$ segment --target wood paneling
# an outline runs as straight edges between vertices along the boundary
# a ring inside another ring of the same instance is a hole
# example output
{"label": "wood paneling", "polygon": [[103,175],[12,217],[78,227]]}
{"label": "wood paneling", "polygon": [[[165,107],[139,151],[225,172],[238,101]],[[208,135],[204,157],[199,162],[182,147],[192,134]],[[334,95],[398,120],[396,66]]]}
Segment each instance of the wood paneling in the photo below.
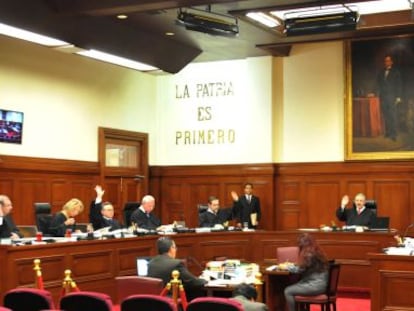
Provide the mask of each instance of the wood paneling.
{"label": "wood paneling", "polygon": [[13,203],[13,216],[16,224],[25,225],[35,224],[33,202],[51,202],[53,213],[60,211],[63,204],[73,197],[79,198],[85,205],[85,211],[77,217],[79,222],[88,222],[88,211],[89,203],[94,195],[93,187],[98,182],[99,174],[98,164],[94,162],[77,161],[33,158],[9,156],[1,156],[0,167],[1,171],[0,178],[0,192],[9,196]]}
{"label": "wood paneling", "polygon": [[155,179],[160,186],[161,192],[156,194],[156,188],[152,193],[157,197],[163,198],[158,204],[161,208],[161,217],[164,223],[171,223],[175,220],[179,220],[184,219],[189,227],[198,227],[198,219],[197,204],[202,203],[207,203],[208,197],[213,195],[219,198],[221,207],[231,207],[233,203],[230,193],[233,190],[242,193],[244,183],[249,182],[253,183],[254,187],[254,193],[260,197],[263,215],[261,223],[261,228],[271,229],[275,226],[273,190],[273,174],[274,168],[272,164],[262,164],[258,165],[219,165],[156,167],[151,167],[151,179]]}
{"label": "wood paneling", "polygon": [[[263,216],[259,228],[269,230],[285,230],[303,227],[318,227],[322,224],[331,224],[332,220],[341,225],[335,218],[335,209],[339,206],[341,198],[345,193],[353,197],[357,192],[364,192],[368,198],[377,200],[379,216],[390,216],[392,227],[402,231],[414,221],[414,166],[412,161],[357,161],[349,162],[220,165],[180,166],[151,166],[149,177],[149,191],[156,199],[155,213],[161,217],[163,223],[171,223],[175,220],[185,220],[189,228],[198,226],[197,204],[207,202],[208,196],[213,195],[219,197],[222,208],[232,206],[231,190],[242,193],[244,182],[251,182],[254,186],[254,193],[260,198]],[[33,202],[42,201],[51,202],[54,212],[58,212],[66,201],[73,197],[79,197],[85,204],[88,212],[89,202],[96,196],[93,189],[100,180],[101,173],[99,163],[92,162],[1,156],[0,167],[1,171],[0,182],[1,192],[10,195],[14,205],[14,217],[17,224],[34,224],[32,209]],[[141,197],[147,193],[137,192],[137,179],[112,176],[101,181],[106,189],[105,199],[113,202],[117,219],[122,220],[122,202]],[[84,211],[79,218],[79,222],[88,222],[88,213]]]}
{"label": "wood paneling", "polygon": [[414,263],[414,259],[413,256],[396,256],[372,253],[367,255],[370,261],[370,273],[372,282],[371,297],[371,310],[387,311],[388,310],[395,310],[414,311],[414,295],[412,295],[414,288],[414,273],[412,268]]}
{"label": "wood paneling", "polygon": [[[114,239],[43,244],[39,245],[12,246],[0,245],[0,301],[7,290],[20,286],[34,286],[35,278],[33,270],[33,258],[41,259],[42,272],[45,282],[45,287],[53,293],[55,298],[59,297],[65,270],[70,268],[74,279],[81,290],[90,290],[101,291],[115,297],[115,284],[114,277],[121,275],[136,275],[136,256],[153,256],[157,254],[156,245],[157,236],[148,236]],[[218,256],[243,259],[261,264],[267,261],[276,259],[276,248],[280,246],[296,245],[299,231],[263,231],[259,230],[252,232],[240,232],[189,233],[173,235],[178,249],[178,257],[186,260],[191,271],[197,276],[203,268],[202,264]],[[369,275],[370,263],[367,257],[367,252],[378,252],[394,243],[393,234],[387,233],[314,232],[313,234],[330,259],[334,259],[341,263],[341,276],[339,282],[339,287],[351,290],[369,290],[371,286]],[[409,289],[408,284],[402,286]]]}

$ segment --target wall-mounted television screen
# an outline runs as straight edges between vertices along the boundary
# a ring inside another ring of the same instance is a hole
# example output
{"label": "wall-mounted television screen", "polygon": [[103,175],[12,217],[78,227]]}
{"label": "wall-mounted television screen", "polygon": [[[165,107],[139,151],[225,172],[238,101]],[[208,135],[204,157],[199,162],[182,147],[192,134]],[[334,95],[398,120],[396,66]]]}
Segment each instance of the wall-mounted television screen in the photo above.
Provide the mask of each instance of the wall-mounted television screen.
{"label": "wall-mounted television screen", "polygon": [[0,109],[0,142],[11,143],[22,144],[23,120],[24,114],[22,112]]}

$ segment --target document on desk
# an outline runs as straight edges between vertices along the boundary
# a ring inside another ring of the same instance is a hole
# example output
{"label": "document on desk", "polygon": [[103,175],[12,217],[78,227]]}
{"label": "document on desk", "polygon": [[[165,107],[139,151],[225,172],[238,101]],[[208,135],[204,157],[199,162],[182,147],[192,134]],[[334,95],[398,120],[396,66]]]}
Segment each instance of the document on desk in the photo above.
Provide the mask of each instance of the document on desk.
{"label": "document on desk", "polygon": [[204,285],[207,287],[226,287],[232,285],[236,285],[240,284],[240,280],[221,279],[220,279],[215,279],[217,280],[213,280],[207,281],[209,282]]}

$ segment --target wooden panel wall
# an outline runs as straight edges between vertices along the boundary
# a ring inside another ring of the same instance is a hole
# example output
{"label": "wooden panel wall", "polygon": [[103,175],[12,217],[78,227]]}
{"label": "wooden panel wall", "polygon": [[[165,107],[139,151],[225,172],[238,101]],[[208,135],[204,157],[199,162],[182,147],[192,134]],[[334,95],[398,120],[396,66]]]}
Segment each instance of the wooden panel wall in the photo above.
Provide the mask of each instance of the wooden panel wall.
{"label": "wooden panel wall", "polygon": [[414,166],[412,161],[367,161],[365,162],[358,162],[291,164],[279,164],[275,175],[276,185],[275,193],[276,201],[277,230],[282,230],[303,227],[317,227],[322,224],[330,225],[332,220],[340,225],[344,225],[336,220],[335,210],[340,204],[340,200],[345,193],[353,198],[359,191],[366,194],[367,199],[374,199],[378,202],[378,216],[390,216],[391,227],[404,231],[409,224],[414,223]]}
{"label": "wooden panel wall", "polygon": [[281,230],[318,227],[323,224],[330,225],[333,221],[338,225],[344,225],[336,220],[335,212],[343,195],[348,193],[352,198],[359,192],[365,193],[368,199],[377,199],[379,216],[391,216],[391,227],[403,231],[410,224],[414,222],[414,161],[358,161],[353,162],[293,163],[284,164],[188,166],[151,167],[152,188],[155,196],[160,199],[161,213],[164,223],[184,218],[190,226],[197,226],[196,204],[206,202],[208,195],[216,195],[220,198],[222,206],[231,206],[230,191],[234,189],[241,193],[243,183],[248,181],[253,183],[255,193],[260,197],[263,211],[263,219],[260,227],[269,230]]}
{"label": "wooden panel wall", "polygon": [[[333,220],[339,225],[334,215],[343,194],[348,194],[353,197],[358,192],[364,192],[368,198],[377,199],[379,216],[391,216],[391,227],[404,231],[407,226],[414,222],[414,161],[359,161],[357,162],[334,162],[312,163],[217,165],[183,166],[154,166],[150,168],[149,191],[157,199],[155,212],[161,217],[163,223],[170,223],[176,220],[185,220],[189,227],[195,227],[198,223],[196,205],[207,201],[208,195],[217,195],[223,207],[232,206],[230,191],[234,190],[242,193],[244,182],[254,183],[254,191],[261,199],[263,215],[260,227],[267,230],[285,230],[304,227],[318,227],[322,224],[330,224]],[[84,201],[87,211],[80,215],[79,222],[86,222],[88,218],[88,206],[94,195],[93,186],[101,181],[98,163],[92,162],[5,156],[0,156],[0,193],[9,194],[14,204],[14,217],[17,224],[34,224],[33,202],[47,201],[52,203],[54,212],[59,211],[62,205],[70,198],[77,197]],[[109,190],[107,199],[111,200],[122,195],[115,193],[118,187]],[[116,206],[118,218],[122,219],[121,206]]]}
{"label": "wooden panel wall", "polygon": [[89,204],[94,196],[94,185],[98,182],[99,176],[99,172],[97,163],[91,162],[35,158],[8,156],[0,156],[0,193],[8,195],[12,201],[13,205],[13,217],[17,225],[29,225],[35,223],[33,202],[51,202],[53,213],[60,211],[62,206],[71,198],[79,198],[85,205],[85,211],[77,217],[78,222],[88,222],[88,216]]}
{"label": "wooden panel wall", "polygon": [[239,193],[243,193],[243,184],[250,181],[254,186],[254,193],[260,197],[263,217],[261,223],[261,228],[270,229],[275,227],[274,181],[274,168],[273,164],[254,164],[246,165],[221,165],[187,166],[152,167],[150,173],[152,181],[150,187],[154,191],[152,194],[159,199],[158,207],[161,208],[161,214],[163,222],[171,223],[175,220],[185,220],[187,225],[191,227],[198,227],[198,219],[197,204],[202,203],[207,203],[208,197],[214,195],[219,198],[221,207],[228,207],[232,206],[232,201],[230,193],[233,189]]}

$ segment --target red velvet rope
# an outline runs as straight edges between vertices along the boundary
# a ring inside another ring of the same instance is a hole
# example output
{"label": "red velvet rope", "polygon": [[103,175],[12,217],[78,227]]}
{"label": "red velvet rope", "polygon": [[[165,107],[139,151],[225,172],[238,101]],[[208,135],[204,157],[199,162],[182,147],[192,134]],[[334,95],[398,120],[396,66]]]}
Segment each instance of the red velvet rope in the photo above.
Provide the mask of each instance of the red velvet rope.
{"label": "red velvet rope", "polygon": [[181,304],[184,311],[187,309],[188,302],[187,301],[185,292],[183,287],[181,286],[180,285],[179,294],[180,292]]}
{"label": "red velvet rope", "polygon": [[43,290],[44,290],[44,285],[42,275],[38,275],[37,278],[37,288]]}
{"label": "red velvet rope", "polygon": [[167,287],[168,286],[164,287],[165,288],[161,291],[160,296],[166,296],[169,290],[168,291]]}

